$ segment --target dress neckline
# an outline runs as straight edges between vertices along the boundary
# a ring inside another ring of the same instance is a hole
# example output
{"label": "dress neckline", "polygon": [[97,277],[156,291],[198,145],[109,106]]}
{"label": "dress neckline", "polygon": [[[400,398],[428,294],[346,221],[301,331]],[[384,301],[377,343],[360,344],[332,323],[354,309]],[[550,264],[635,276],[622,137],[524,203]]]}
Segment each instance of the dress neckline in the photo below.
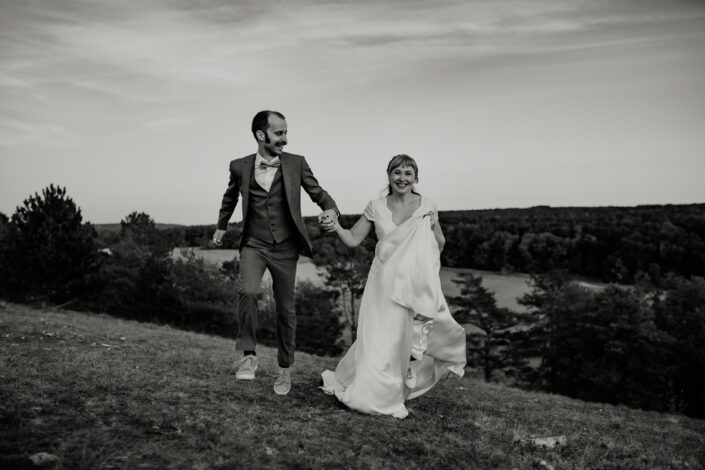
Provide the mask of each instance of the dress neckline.
{"label": "dress neckline", "polygon": [[398,224],[394,223],[393,214],[392,210],[388,206],[388,197],[390,196],[385,196],[383,199],[384,206],[389,214],[390,221],[395,227],[399,227],[411,219],[422,206],[424,200],[423,196],[419,195],[420,196],[419,201],[419,206],[412,212],[410,216]]}

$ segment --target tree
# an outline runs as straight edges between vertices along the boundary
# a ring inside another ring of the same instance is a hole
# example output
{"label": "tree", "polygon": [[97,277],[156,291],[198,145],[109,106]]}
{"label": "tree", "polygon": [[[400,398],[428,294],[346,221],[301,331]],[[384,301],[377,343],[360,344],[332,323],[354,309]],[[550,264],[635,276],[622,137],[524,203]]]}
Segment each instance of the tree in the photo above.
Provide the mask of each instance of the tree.
{"label": "tree", "polygon": [[657,325],[674,338],[672,350],[673,360],[676,365],[674,381],[676,408],[691,416],[705,419],[705,279],[696,277],[689,279],[677,276],[670,276],[665,280],[666,289],[654,297]]}
{"label": "tree", "polygon": [[[316,265],[323,268],[323,276],[329,286],[337,290],[340,296],[345,327],[350,331],[352,342],[356,336],[359,301],[364,289],[373,257],[375,240],[369,238],[355,248],[348,248],[329,237],[317,239],[313,260]],[[333,242],[325,243],[328,239]]]}
{"label": "tree", "polygon": [[622,403],[647,409],[668,410],[671,396],[670,379],[673,373],[672,361],[669,352],[673,339],[655,325],[654,312],[643,295],[638,291],[611,286],[601,292],[595,294],[571,284],[557,298],[551,321],[556,322],[553,351],[555,355],[546,362],[554,369],[558,380],[556,385],[558,393],[589,400]]}
{"label": "tree", "polygon": [[163,256],[169,252],[170,248],[165,237],[160,236],[160,234],[153,219],[147,213],[134,211],[126,216],[121,222],[121,239],[132,239],[136,245],[151,252],[155,256]]}
{"label": "tree", "polygon": [[483,370],[485,381],[490,381],[495,371],[500,371],[516,377],[518,373],[527,363],[526,359],[516,354],[515,343],[517,339],[516,335],[522,332],[519,314],[504,308],[499,308],[492,293],[482,285],[482,278],[466,272],[461,279],[454,280],[461,286],[461,296],[452,299],[453,304],[462,309],[455,314],[456,320],[462,323],[469,323],[479,328],[481,331],[469,334],[467,343],[468,364],[475,367],[479,367]]}
{"label": "tree", "polygon": [[544,275],[534,276],[534,290],[522,298],[521,303],[534,307],[539,319],[533,333],[542,343],[540,371],[549,391],[587,400],[620,403],[648,409],[671,410],[672,396],[673,357],[670,351],[673,345],[673,338],[657,326],[651,303],[654,297],[638,289],[610,286],[602,292],[594,293],[571,281],[561,271]]}
{"label": "tree", "polygon": [[297,349],[314,354],[321,355],[335,356],[341,353],[342,349],[340,345],[342,326],[340,319],[340,310],[337,305],[338,293],[334,290],[317,287],[310,282],[306,281],[298,284],[296,288],[296,314],[297,318],[296,339]]}
{"label": "tree", "polygon": [[6,226],[0,256],[4,265],[1,282],[3,294],[17,300],[44,299],[59,303],[71,300],[81,293],[88,276],[97,270],[99,260],[95,241],[96,233],[91,225],[82,221],[81,211],[67,194],[66,189],[59,186],[52,185],[42,190],[42,196],[36,193],[24,201],[22,206],[17,208]]}
{"label": "tree", "polygon": [[144,312],[139,297],[142,270],[150,256],[149,252],[144,248],[139,247],[132,239],[128,238],[119,241],[110,247],[110,253],[101,265],[95,277],[95,287],[85,297],[86,309],[95,311],[108,313],[112,315],[144,321],[150,320],[142,316]]}
{"label": "tree", "polygon": [[529,282],[532,290],[519,299],[517,303],[529,307],[529,313],[532,317],[531,338],[531,348],[541,356],[541,362],[538,377],[534,377],[533,383],[540,388],[546,388],[542,381],[548,381],[548,389],[555,393],[558,387],[557,367],[553,367],[552,362],[559,358],[555,350],[556,342],[556,332],[559,316],[555,313],[558,308],[557,301],[559,297],[571,280],[565,270],[552,270],[544,274],[533,274]]}
{"label": "tree", "polygon": [[571,281],[568,272],[564,270],[552,270],[545,273],[532,275],[529,282],[531,291],[518,300],[518,303],[528,307],[535,312],[543,310],[547,307],[564,287]]}
{"label": "tree", "polygon": [[10,274],[8,267],[8,262],[3,258],[9,253],[7,248],[8,240],[8,234],[10,229],[9,218],[4,213],[0,212],[0,295],[4,294],[5,286],[8,281]]}
{"label": "tree", "polygon": [[239,288],[237,282],[221,272],[218,267],[206,263],[203,259],[196,256],[193,250],[186,250],[183,258],[175,261],[169,258],[158,260],[157,269],[164,272],[148,278],[143,270],[143,279],[154,279],[155,285],[147,286],[154,295],[159,320],[185,329],[218,334],[232,337],[236,336],[235,313],[237,309],[237,295]]}

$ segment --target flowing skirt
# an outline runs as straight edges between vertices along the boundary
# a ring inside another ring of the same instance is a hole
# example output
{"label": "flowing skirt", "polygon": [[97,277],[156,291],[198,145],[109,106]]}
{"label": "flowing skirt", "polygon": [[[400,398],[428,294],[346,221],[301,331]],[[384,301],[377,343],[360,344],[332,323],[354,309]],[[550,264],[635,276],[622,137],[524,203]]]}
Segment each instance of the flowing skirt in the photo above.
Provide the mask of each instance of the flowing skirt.
{"label": "flowing skirt", "polygon": [[[416,314],[409,308],[392,299],[390,295],[395,281],[395,271],[387,269],[375,256],[360,304],[357,334],[355,341],[340,361],[334,371],[327,370],[322,373],[324,392],[335,395],[345,406],[363,413],[390,415],[402,419],[408,415],[404,402],[428,391],[441,379],[452,373],[462,378],[466,361],[465,340],[465,330],[452,318],[444,298],[441,307],[433,318]],[[416,371],[417,380],[413,390],[407,387],[404,381],[409,365]],[[410,355],[417,359],[410,362]]]}

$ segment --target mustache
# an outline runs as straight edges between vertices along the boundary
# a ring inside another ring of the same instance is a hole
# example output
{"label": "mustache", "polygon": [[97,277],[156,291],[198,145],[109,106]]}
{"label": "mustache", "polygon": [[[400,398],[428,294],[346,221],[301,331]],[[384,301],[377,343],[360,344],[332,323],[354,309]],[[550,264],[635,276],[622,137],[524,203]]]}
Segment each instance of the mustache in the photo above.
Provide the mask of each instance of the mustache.
{"label": "mustache", "polygon": [[[277,142],[273,144],[276,146],[285,146],[287,143],[284,141],[277,141]],[[272,143],[270,138],[265,133],[265,142],[266,144],[270,144]]]}

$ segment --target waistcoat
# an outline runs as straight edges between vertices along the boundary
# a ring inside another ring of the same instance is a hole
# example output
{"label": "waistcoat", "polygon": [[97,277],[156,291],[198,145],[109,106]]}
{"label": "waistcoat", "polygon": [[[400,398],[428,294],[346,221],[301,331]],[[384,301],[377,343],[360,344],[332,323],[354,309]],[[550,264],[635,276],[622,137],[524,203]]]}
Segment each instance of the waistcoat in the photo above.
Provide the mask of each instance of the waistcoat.
{"label": "waistcoat", "polygon": [[254,176],[254,170],[252,173],[249,191],[247,222],[243,233],[269,243],[280,243],[298,232],[289,213],[289,209],[285,198],[281,167],[276,173],[269,192],[268,192],[258,184]]}

